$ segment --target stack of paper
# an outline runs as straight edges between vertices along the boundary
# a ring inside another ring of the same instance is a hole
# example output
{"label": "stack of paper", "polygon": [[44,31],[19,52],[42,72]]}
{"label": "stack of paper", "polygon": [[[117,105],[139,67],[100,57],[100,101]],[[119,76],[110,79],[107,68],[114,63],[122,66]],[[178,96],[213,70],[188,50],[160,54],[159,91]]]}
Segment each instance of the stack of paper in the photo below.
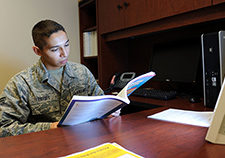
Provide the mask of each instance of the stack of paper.
{"label": "stack of paper", "polygon": [[200,126],[205,127],[209,127],[211,122],[211,117],[212,119],[213,112],[207,112],[205,111],[201,112],[195,111],[183,110],[173,109],[169,109],[162,112],[149,116],[147,117],[149,118],[158,119],[160,120],[173,122],[186,124]]}

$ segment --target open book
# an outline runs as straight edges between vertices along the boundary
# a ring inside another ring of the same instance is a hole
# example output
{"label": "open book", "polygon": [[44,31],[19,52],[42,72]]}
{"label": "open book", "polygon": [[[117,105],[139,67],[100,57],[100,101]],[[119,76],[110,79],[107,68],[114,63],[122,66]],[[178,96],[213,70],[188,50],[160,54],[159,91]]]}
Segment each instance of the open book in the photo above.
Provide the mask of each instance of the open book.
{"label": "open book", "polygon": [[129,82],[128,83],[118,94],[117,96],[112,95],[94,96],[73,96],[63,116],[59,122],[58,126],[65,125],[71,125],[78,124],[90,121],[97,119],[102,119],[106,117],[116,111],[120,109],[126,105],[130,103],[130,101],[128,98],[129,95],[138,88],[150,79],[155,76],[155,72],[150,72],[145,74],[144,74],[135,78]]}

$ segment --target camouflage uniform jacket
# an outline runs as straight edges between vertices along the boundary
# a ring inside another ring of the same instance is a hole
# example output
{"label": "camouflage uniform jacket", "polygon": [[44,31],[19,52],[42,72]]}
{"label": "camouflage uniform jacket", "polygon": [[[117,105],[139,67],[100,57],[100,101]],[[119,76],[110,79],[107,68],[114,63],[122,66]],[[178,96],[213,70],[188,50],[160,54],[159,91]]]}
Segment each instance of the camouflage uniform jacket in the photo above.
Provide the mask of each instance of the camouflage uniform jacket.
{"label": "camouflage uniform jacket", "polygon": [[97,95],[103,95],[103,90],[99,87],[90,71],[84,66],[80,64],[69,62],[65,66],[63,74],[62,85],[61,87],[54,77],[50,74],[40,60],[30,67],[12,77],[7,84],[4,90],[0,96],[0,137],[10,136],[15,135],[33,132],[50,129],[50,123],[59,121],[65,110],[73,95],[82,95],[86,96]]}

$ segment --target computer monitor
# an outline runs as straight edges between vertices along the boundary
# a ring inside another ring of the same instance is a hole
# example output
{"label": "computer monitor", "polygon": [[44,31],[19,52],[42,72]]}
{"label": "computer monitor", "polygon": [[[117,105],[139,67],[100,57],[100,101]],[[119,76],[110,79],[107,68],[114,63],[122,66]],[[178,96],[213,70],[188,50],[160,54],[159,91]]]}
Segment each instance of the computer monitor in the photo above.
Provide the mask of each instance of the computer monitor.
{"label": "computer monitor", "polygon": [[201,43],[200,39],[187,39],[189,40],[174,41],[172,42],[155,44],[153,48],[153,53],[151,58],[150,67],[150,71],[154,71],[157,75],[151,80],[158,81],[179,82],[195,82],[199,64],[201,51]]}

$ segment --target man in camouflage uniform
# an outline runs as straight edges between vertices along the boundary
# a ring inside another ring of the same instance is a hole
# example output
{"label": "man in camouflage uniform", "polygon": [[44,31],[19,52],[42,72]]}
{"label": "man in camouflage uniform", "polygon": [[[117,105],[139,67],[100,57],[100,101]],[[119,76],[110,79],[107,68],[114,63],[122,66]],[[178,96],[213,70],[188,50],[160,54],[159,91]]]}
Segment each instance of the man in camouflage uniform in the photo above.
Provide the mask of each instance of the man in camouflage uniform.
{"label": "man in camouflage uniform", "polygon": [[59,24],[50,20],[44,20],[35,25],[32,31],[33,40],[35,45],[33,49],[36,54],[40,56],[39,61],[16,75],[10,79],[0,97],[0,137],[16,135],[50,129],[57,128],[57,124],[64,112],[73,95],[82,95],[86,96],[97,95],[103,95],[103,91],[96,82],[95,79],[89,70],[84,66],[80,64],[67,61],[69,54],[69,41],[65,29]]}

